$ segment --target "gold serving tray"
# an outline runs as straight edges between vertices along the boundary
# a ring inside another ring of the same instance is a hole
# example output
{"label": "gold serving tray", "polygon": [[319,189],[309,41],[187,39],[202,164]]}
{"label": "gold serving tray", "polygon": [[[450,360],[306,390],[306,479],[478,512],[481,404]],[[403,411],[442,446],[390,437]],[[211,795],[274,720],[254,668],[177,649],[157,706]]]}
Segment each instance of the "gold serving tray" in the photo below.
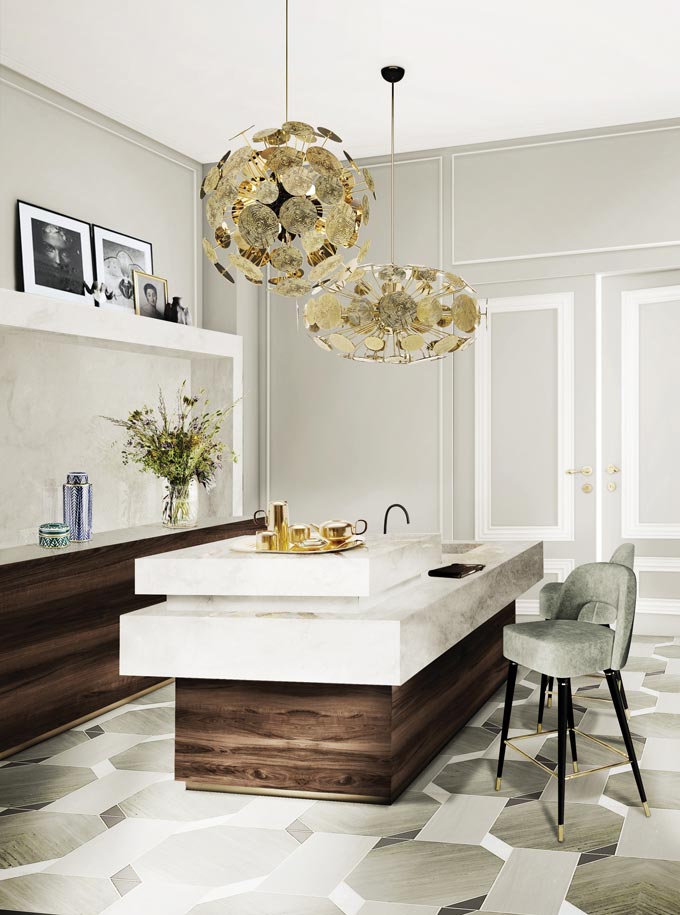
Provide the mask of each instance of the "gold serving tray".
{"label": "gold serving tray", "polygon": [[322,553],[336,553],[351,550],[363,546],[365,541],[357,537],[352,537],[340,544],[334,544],[326,542],[318,546],[310,547],[303,547],[296,544],[287,550],[266,550],[260,551],[256,550],[255,538],[249,538],[249,542],[245,542],[231,545],[230,550],[245,553],[257,553],[257,555],[310,555]]}

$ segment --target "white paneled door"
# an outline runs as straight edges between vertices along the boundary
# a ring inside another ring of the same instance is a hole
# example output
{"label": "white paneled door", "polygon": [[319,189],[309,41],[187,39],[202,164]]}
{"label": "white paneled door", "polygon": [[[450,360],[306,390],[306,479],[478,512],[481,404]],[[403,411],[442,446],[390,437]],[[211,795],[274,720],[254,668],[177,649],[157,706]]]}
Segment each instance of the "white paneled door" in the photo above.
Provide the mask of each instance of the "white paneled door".
{"label": "white paneled door", "polygon": [[602,278],[602,454],[600,487],[603,527],[602,558],[606,558],[621,541],[635,542],[639,589],[638,612],[680,613],[680,402],[680,270]]}
{"label": "white paneled door", "polygon": [[[480,287],[481,295],[488,295],[488,330],[481,329],[475,347],[475,532],[477,539],[542,539],[545,543],[546,580],[563,580],[572,568],[586,561],[606,560],[620,543],[631,540],[636,546],[641,613],[680,613],[680,295],[680,270],[652,273],[568,278]],[[538,585],[519,605],[520,612],[537,612]]]}

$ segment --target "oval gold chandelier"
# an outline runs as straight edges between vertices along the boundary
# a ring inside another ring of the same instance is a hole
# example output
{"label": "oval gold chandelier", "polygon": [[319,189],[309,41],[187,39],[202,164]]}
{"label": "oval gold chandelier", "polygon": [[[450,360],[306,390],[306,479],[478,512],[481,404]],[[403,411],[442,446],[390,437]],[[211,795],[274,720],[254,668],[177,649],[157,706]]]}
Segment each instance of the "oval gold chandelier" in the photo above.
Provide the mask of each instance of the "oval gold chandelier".
{"label": "oval gold chandelier", "polygon": [[295,298],[308,295],[315,284],[334,275],[343,268],[341,250],[356,246],[360,227],[370,220],[369,193],[375,196],[373,180],[368,169],[359,169],[347,152],[342,153],[351,166],[345,169],[335,154],[326,148],[327,142],[342,143],[340,137],[331,130],[288,119],[288,5],[285,1],[285,122],[280,126],[257,131],[248,139],[248,129],[231,138],[243,137],[246,145],[232,152],[228,151],[203,179],[200,195],[204,200],[207,220],[214,234],[214,241],[203,238],[203,251],[225,279],[234,282],[232,274],[220,261],[220,253],[234,244],[235,249],[227,255],[227,260],[251,282],[261,285],[264,278],[263,267],[269,264],[276,273],[269,281],[272,291],[282,296]]}
{"label": "oval gold chandelier", "polygon": [[389,65],[381,70],[382,77],[391,85],[391,216],[390,263],[362,265],[360,256],[332,277],[320,281],[319,293],[308,300],[305,309],[305,321],[308,332],[316,344],[323,349],[352,360],[383,363],[404,364],[436,359],[469,346],[480,320],[480,311],[474,290],[459,276],[440,269],[414,265],[401,266],[394,264],[394,87],[404,76],[404,68]]}

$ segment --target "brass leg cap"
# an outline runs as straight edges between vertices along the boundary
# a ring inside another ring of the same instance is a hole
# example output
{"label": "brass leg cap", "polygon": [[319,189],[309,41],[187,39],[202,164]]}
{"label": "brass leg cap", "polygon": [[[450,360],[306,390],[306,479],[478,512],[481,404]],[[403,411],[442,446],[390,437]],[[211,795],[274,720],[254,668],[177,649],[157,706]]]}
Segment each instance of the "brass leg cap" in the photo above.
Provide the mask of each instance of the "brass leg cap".
{"label": "brass leg cap", "polygon": [[538,724],[537,725],[537,733],[541,733],[542,731],[542,724],[540,723]]}
{"label": "brass leg cap", "polygon": [[574,760],[572,764],[573,766],[573,772],[576,773],[580,770],[579,769],[578,761]]}
{"label": "brass leg cap", "polygon": [[564,825],[559,823],[558,828],[558,842],[562,843],[563,841],[564,843]]}
{"label": "brass leg cap", "polygon": [[502,781],[500,777],[496,777],[495,790],[499,791],[501,787],[501,781]]}
{"label": "brass leg cap", "polygon": [[547,708],[551,708],[552,706],[552,695],[548,696],[546,706]]}
{"label": "brass leg cap", "polygon": [[629,720],[631,719],[631,716],[629,708],[626,708],[625,711],[626,719]]}
{"label": "brass leg cap", "polygon": [[644,812],[646,817],[650,817],[651,815],[649,807],[648,802],[643,802],[643,806]]}

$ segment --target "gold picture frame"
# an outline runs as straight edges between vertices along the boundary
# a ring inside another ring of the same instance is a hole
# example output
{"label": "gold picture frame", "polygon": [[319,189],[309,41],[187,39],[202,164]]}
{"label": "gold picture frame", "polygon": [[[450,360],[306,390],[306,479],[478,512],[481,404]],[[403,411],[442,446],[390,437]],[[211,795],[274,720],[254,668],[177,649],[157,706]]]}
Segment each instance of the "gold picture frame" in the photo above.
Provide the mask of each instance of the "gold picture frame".
{"label": "gold picture frame", "polygon": [[132,270],[134,307],[136,315],[156,319],[165,320],[166,307],[169,301],[167,279],[137,270]]}

